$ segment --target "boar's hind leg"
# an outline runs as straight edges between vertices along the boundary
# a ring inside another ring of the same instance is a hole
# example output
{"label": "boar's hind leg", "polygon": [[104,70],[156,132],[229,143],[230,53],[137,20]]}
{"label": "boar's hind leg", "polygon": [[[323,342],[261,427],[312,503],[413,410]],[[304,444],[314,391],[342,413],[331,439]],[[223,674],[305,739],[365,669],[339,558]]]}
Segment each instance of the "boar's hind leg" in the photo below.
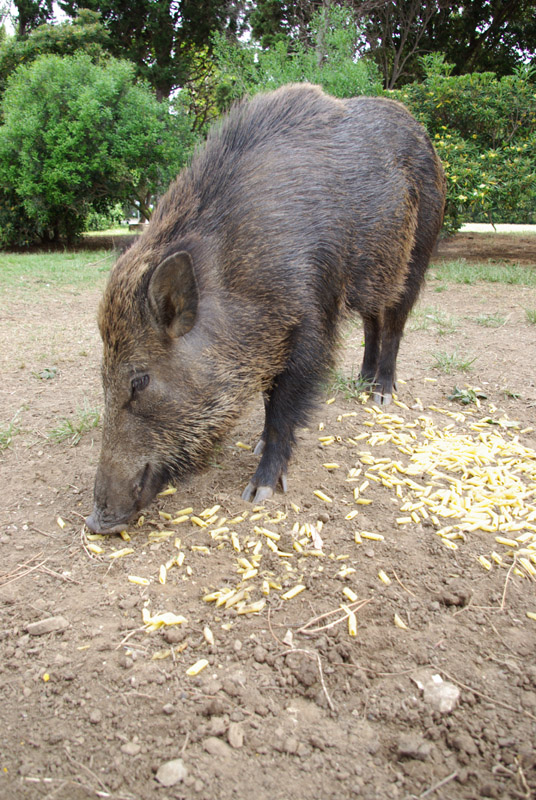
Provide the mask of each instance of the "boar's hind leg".
{"label": "boar's hind leg", "polygon": [[373,397],[374,403],[386,405],[391,402],[393,390],[396,386],[396,362],[400,343],[407,318],[418,296],[429,260],[431,249],[427,247],[415,248],[409,267],[409,276],[404,294],[395,306],[386,308],[383,314],[381,329],[381,353],[379,359],[375,382],[375,392]]}
{"label": "boar's hind leg", "polygon": [[295,439],[294,434],[296,427],[306,423],[308,412],[312,405],[316,389],[325,374],[326,354],[320,351],[319,343],[323,337],[316,332],[296,338],[292,352],[285,370],[277,376],[269,392],[265,393],[265,425],[261,439],[255,451],[262,453],[258,468],[242,494],[243,500],[260,502],[272,496],[278,484],[281,484],[283,491],[287,490],[287,467]]}
{"label": "boar's hind leg", "polygon": [[365,347],[363,361],[359,375],[359,379],[364,382],[370,384],[374,384],[377,372],[380,354],[381,336],[381,320],[379,315],[362,315],[364,326]]}

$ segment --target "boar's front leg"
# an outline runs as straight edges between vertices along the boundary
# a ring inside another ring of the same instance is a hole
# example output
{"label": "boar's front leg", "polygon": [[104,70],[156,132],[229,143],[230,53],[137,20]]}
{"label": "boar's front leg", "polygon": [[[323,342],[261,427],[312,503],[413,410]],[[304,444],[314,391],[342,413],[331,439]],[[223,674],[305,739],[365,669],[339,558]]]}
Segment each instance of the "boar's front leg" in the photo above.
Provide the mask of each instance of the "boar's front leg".
{"label": "boar's front leg", "polygon": [[285,370],[276,377],[272,386],[265,396],[265,424],[262,437],[254,451],[262,454],[257,470],[241,496],[245,501],[261,502],[271,497],[279,484],[285,493],[287,489],[287,467],[295,440],[295,431],[297,427],[305,424],[310,409],[314,402],[315,390],[326,373],[326,352],[322,353],[319,343],[322,338],[317,332],[294,337],[294,345]]}

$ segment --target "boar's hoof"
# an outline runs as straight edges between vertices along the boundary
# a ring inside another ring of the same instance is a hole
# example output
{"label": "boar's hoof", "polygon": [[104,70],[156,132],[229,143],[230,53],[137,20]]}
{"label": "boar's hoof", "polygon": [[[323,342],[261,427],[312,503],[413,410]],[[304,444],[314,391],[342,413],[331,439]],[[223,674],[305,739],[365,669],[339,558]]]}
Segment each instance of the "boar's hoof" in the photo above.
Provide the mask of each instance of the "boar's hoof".
{"label": "boar's hoof", "polygon": [[[261,503],[265,500],[270,499],[274,493],[274,488],[269,485],[264,485],[258,486],[251,480],[246,487],[242,495],[242,499],[249,502]],[[279,481],[283,492],[286,493],[288,489],[286,470],[280,474]]]}
{"label": "boar's hoof", "polygon": [[246,487],[242,495],[242,499],[249,502],[261,503],[265,500],[269,499],[274,495],[274,490],[269,486],[262,486],[256,487],[251,481]]}
{"label": "boar's hoof", "polygon": [[373,403],[379,406],[385,406],[389,405],[392,401],[392,393],[386,393],[384,394],[380,392],[374,392],[372,400],[373,400]]}
{"label": "boar's hoof", "polygon": [[262,455],[264,451],[265,443],[265,442],[264,438],[261,438],[258,442],[254,449],[254,455]]}

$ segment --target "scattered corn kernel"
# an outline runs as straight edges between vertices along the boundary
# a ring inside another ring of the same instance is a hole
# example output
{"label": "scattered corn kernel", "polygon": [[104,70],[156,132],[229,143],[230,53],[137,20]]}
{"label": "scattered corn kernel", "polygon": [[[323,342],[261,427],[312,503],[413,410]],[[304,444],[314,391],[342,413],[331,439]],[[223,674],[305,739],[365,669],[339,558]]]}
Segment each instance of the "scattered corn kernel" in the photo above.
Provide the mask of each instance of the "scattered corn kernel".
{"label": "scattered corn kernel", "polygon": [[281,599],[287,600],[291,599],[295,597],[299,594],[306,589],[306,586],[302,584],[298,584],[290,589],[288,591],[281,595]]}
{"label": "scattered corn kernel", "polygon": [[201,659],[185,671],[188,676],[195,676],[199,674],[202,670],[208,666],[209,662],[207,659]]}

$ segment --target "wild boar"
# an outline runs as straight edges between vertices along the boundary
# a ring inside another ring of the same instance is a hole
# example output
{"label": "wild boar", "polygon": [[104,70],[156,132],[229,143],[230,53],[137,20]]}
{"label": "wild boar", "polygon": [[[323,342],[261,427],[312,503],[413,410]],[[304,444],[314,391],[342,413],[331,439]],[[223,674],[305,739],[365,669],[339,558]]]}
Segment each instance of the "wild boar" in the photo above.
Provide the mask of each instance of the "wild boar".
{"label": "wild boar", "polygon": [[135,513],[151,501],[164,484],[202,467],[216,444],[234,424],[251,394],[261,391],[265,394],[265,426],[256,452],[262,453],[258,467],[242,495],[259,503],[272,495],[278,484],[287,489],[287,468],[297,426],[305,425],[319,389],[333,363],[340,325],[347,312],[358,311],[364,320],[365,348],[361,376],[375,384],[377,402],[391,400],[397,354],[407,316],[417,297],[443,218],[445,182],[441,165],[422,126],[398,102],[379,98],[335,99],[313,85],[291,85],[238,104],[209,134],[206,142],[162,198],[144,235],[116,262],[100,304],[99,325],[104,347],[102,374],[105,402],[102,447],[95,483],[94,508],[86,523],[95,531],[119,531]]}

